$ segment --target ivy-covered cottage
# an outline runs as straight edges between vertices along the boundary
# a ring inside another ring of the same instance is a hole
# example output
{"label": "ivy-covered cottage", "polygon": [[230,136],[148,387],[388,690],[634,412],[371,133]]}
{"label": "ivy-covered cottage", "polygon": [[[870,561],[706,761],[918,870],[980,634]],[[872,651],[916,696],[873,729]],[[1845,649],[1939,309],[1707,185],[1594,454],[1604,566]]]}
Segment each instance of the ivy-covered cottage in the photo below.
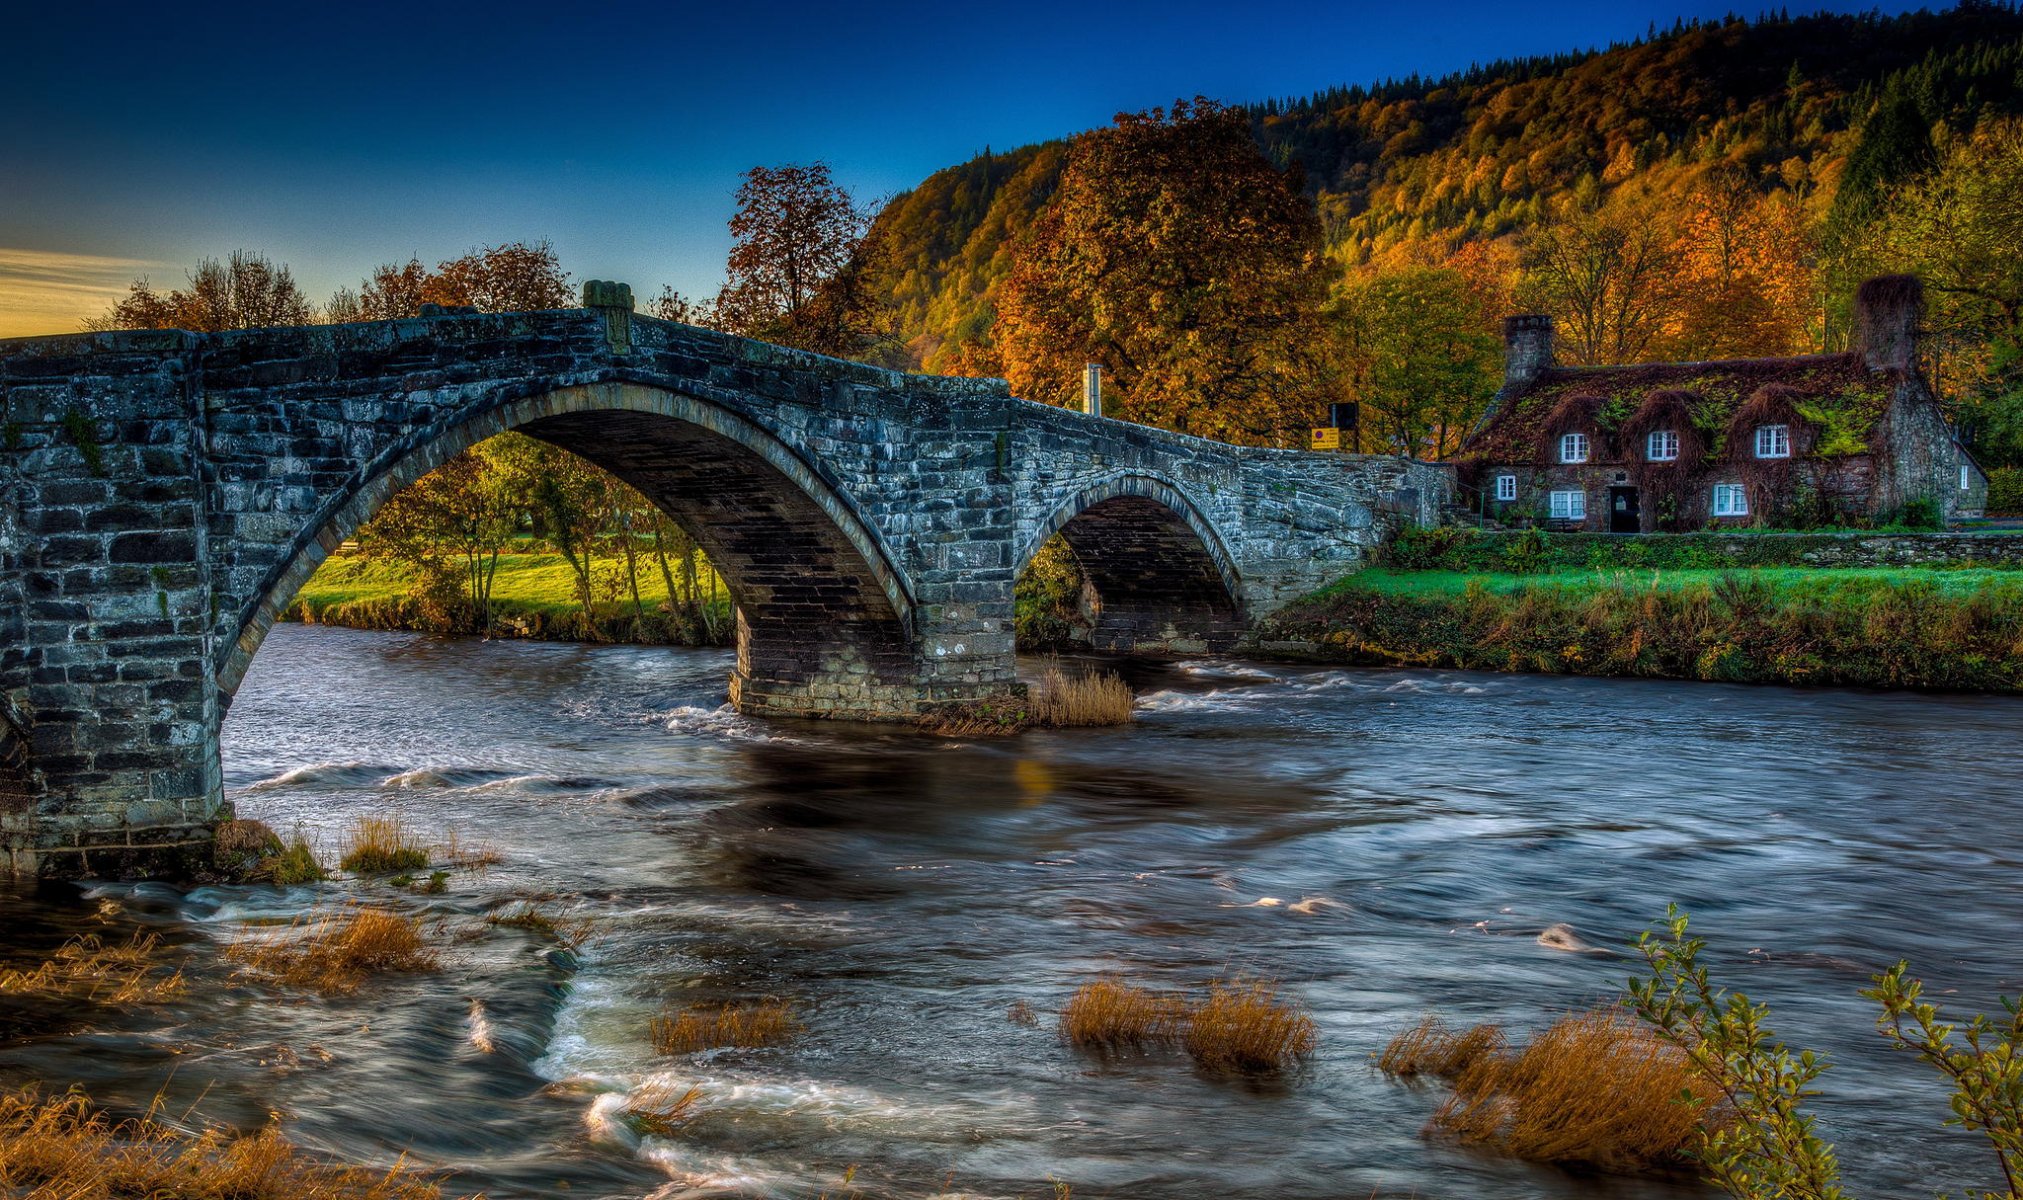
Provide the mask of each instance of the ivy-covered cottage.
{"label": "ivy-covered cottage", "polygon": [[1506,381],[1459,459],[1462,480],[1479,491],[1485,515],[1508,523],[1600,532],[1652,532],[1752,524],[1819,525],[1886,519],[1923,510],[1951,522],[1982,515],[1988,478],[1959,443],[1916,362],[1923,289],[1913,276],[1868,279],[1858,290],[1855,347],[1844,354],[1583,368],[1555,364],[1551,318],[1519,315],[1506,320]]}

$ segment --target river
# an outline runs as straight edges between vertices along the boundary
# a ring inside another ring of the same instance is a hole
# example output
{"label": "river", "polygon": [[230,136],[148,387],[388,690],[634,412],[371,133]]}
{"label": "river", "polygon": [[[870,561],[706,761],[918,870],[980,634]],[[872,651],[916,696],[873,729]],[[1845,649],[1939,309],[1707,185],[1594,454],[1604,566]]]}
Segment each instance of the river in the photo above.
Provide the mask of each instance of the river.
{"label": "river", "polygon": [[[267,639],[224,726],[228,786],[242,814],[335,845],[355,815],[396,809],[427,834],[491,844],[504,860],[429,897],[374,883],[287,888],[85,884],[3,894],[6,962],[30,962],[72,933],[155,931],[192,982],[186,996],[156,1008],[0,1011],[0,1083],[80,1084],[103,1104],[140,1109],[159,1093],[173,1110],[252,1127],[276,1112],[297,1141],[361,1162],[412,1161],[457,1172],[452,1190],[492,1196],[1050,1196],[1056,1179],[1080,1198],[1689,1197],[1702,1188],[1530,1167],[1421,1136],[1441,1093],[1377,1074],[1369,1057],[1425,1011],[1534,1029],[1551,1015],[1615,994],[1636,963],[1621,949],[1676,901],[1692,912],[1717,977],[1771,1003],[1779,1034],[1832,1056],[1818,1109],[1856,1195],[1902,1195],[1992,1181],[1975,1136],[1941,1128],[1945,1092],[1879,1038],[1857,988],[1901,956],[1962,1014],[2022,990],[2023,702],[2010,699],[1412,671],[1320,670],[1206,661],[1129,666],[1143,709],[1133,727],[957,742],[882,727],[750,722],[723,709],[725,652],[466,640],[283,625]],[[1059,1044],[1050,1017],[1078,984],[1109,973],[1190,988],[1229,971],[1276,977],[1312,1008],[1322,1039],[1313,1063],[1279,1082],[1231,1081],[1163,1051],[1100,1061]],[[220,950],[250,928],[361,894],[434,920],[446,968],[328,999],[238,979]],[[761,997],[789,999],[808,1028],[789,1047],[657,1060],[646,1027],[669,1004]],[[678,1138],[638,1140],[607,1118],[618,1097],[651,1086],[701,1087],[700,1116]],[[580,953],[482,919],[528,898],[589,925]],[[1571,954],[1536,939],[1562,921],[1603,951]],[[1007,1018],[1017,1000],[1042,1013],[1036,1027]]]}

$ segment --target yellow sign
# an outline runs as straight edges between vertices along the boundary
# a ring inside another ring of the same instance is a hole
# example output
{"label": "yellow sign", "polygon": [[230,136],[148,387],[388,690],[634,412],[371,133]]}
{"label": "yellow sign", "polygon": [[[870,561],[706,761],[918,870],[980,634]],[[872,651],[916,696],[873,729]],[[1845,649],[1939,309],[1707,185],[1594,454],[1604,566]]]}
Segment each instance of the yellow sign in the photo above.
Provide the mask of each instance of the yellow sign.
{"label": "yellow sign", "polygon": [[1340,450],[1342,446],[1340,429],[1335,427],[1311,428],[1311,450]]}

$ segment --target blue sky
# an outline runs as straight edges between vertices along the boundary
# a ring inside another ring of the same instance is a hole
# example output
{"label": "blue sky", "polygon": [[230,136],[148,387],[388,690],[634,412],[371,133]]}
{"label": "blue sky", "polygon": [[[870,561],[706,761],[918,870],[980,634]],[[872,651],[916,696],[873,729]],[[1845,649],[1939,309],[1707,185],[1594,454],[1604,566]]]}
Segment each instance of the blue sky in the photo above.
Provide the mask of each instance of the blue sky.
{"label": "blue sky", "polygon": [[249,247],[288,263],[316,301],[380,263],[418,254],[431,264],[480,244],[549,238],[575,278],[623,278],[643,297],[667,283],[697,295],[719,282],[737,173],[752,165],[825,159],[861,200],[877,199],[986,147],[1007,148],[1106,123],[1113,114],[1199,93],[1237,103],[1414,72],[1437,74],[1489,59],[1606,44],[1685,15],[1720,16],[1730,3],[1228,3],[836,4],[759,0],[704,5],[500,0],[485,4],[240,2],[174,6],[30,0],[6,22],[9,70],[0,76],[0,336],[72,329],[140,274],[175,285],[195,259]]}

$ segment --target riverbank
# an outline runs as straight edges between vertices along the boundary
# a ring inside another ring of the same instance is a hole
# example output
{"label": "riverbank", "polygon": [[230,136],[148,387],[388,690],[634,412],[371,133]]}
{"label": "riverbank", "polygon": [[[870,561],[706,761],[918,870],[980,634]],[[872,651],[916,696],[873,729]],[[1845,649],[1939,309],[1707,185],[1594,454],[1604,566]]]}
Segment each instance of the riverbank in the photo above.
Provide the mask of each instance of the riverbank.
{"label": "riverbank", "polygon": [[1919,568],[1829,569],[1786,567],[1747,570],[1622,568],[1529,573],[1376,568],[1351,576],[1274,614],[1257,631],[1254,648],[1272,657],[1348,665],[1428,667],[1754,683],[2023,693],[2023,570]]}
{"label": "riverbank", "polygon": [[[562,555],[547,553],[501,554],[491,594],[490,636],[539,640],[691,646],[728,646],[734,639],[734,619],[728,593],[705,565],[699,569],[698,594],[693,603],[679,596],[670,602],[670,583],[651,570],[637,574],[638,598],[634,600],[630,580],[620,572],[599,572],[588,617],[578,599],[574,572]],[[433,595],[413,568],[395,560],[340,553],[325,561],[282,614],[286,620],[364,629],[434,633],[476,633],[480,624],[458,594]]]}

